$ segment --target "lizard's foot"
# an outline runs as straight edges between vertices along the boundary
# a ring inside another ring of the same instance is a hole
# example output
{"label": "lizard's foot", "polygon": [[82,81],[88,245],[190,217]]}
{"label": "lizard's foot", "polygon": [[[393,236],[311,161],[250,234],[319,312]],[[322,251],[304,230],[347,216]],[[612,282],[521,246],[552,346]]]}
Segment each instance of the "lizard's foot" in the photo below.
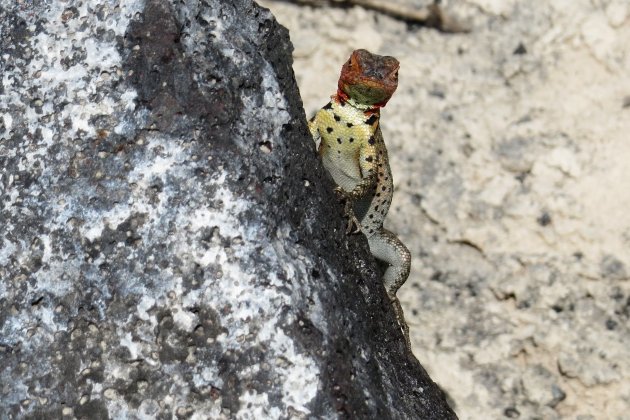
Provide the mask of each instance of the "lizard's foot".
{"label": "lizard's foot", "polygon": [[349,201],[350,195],[348,192],[341,187],[339,186],[338,186],[334,188],[334,190],[335,194],[339,197],[340,201]]}
{"label": "lizard's foot", "polygon": [[348,219],[346,234],[353,234],[360,233],[361,229],[360,223],[357,217],[355,216],[353,206],[354,200],[347,191],[340,187],[336,187],[335,192],[344,202],[345,200],[344,214]]}
{"label": "lizard's foot", "polygon": [[360,233],[360,223],[358,219],[355,215],[352,207],[352,203],[350,201],[346,201],[344,212],[348,218],[348,222],[346,230],[346,234],[353,234]]}

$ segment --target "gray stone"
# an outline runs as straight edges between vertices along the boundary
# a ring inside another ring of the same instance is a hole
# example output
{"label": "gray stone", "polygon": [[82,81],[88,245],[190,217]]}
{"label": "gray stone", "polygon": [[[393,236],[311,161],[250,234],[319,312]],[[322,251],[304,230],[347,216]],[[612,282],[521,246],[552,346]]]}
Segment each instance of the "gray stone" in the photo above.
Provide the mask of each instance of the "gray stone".
{"label": "gray stone", "polygon": [[615,257],[611,255],[606,255],[602,258],[601,265],[601,271],[602,277],[615,280],[624,280],[628,279],[624,264],[620,260]]}
{"label": "gray stone", "polygon": [[522,380],[526,398],[532,403],[538,406],[548,405],[554,407],[562,399],[567,396],[562,397],[563,392],[554,382],[554,378],[552,373],[544,367],[540,365],[534,365],[525,370]]}
{"label": "gray stone", "polygon": [[503,168],[509,171],[519,173],[525,173],[531,170],[534,162],[534,154],[531,150],[535,148],[535,143],[530,139],[519,137],[513,137],[515,138],[506,139],[497,145],[496,152],[498,158]]}
{"label": "gray stone", "polygon": [[288,34],[269,13],[249,0],[160,2],[156,0],[29,2],[0,1],[0,166],[0,280],[0,412],[3,418],[413,418],[436,419],[455,418],[443,395],[406,347],[363,236],[346,237],[340,207],[309,140],[302,104],[293,75]]}

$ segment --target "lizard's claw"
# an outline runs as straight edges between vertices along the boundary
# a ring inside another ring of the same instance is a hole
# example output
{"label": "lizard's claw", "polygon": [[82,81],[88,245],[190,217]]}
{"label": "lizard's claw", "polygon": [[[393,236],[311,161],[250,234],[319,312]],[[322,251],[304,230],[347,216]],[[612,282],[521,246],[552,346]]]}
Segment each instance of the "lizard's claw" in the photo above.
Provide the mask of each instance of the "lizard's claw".
{"label": "lizard's claw", "polygon": [[334,192],[338,195],[341,200],[347,200],[348,196],[348,192],[345,191],[342,187],[338,186],[334,188]]}
{"label": "lizard's claw", "polygon": [[352,202],[348,200],[345,205],[344,213],[348,218],[348,222],[346,230],[346,234],[355,234],[360,232],[360,223],[358,219],[355,215],[352,206]]}
{"label": "lizard's claw", "polygon": [[340,200],[345,202],[344,210],[344,214],[348,219],[346,234],[352,234],[359,233],[361,225],[357,217],[355,216],[353,206],[354,202],[352,194],[348,192],[341,187],[337,186],[334,190],[336,194],[340,197]]}
{"label": "lizard's claw", "polygon": [[346,230],[346,234],[350,235],[353,234],[357,234],[361,232],[360,227],[360,225],[357,218],[353,216],[348,222],[348,224]]}

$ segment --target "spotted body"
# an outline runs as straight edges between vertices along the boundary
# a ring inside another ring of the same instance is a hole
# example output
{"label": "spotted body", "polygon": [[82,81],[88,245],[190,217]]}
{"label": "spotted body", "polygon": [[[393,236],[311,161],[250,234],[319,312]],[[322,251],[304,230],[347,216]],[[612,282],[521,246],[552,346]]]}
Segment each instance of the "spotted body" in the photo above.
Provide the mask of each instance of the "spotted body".
{"label": "spotted body", "polygon": [[318,150],[324,166],[337,184],[337,191],[346,201],[346,213],[349,218],[350,226],[355,225],[367,237],[371,253],[378,259],[388,264],[383,281],[409,348],[408,328],[404,320],[402,308],[395,294],[409,276],[411,258],[408,250],[395,235],[382,227],[393,198],[393,181],[387,151],[380,128],[380,108],[385,105],[397,87],[398,61],[392,57],[386,57],[372,54],[365,50],[356,50],[342,68],[337,94],[333,95],[330,102],[317,112],[308,124],[315,141],[320,141]]}

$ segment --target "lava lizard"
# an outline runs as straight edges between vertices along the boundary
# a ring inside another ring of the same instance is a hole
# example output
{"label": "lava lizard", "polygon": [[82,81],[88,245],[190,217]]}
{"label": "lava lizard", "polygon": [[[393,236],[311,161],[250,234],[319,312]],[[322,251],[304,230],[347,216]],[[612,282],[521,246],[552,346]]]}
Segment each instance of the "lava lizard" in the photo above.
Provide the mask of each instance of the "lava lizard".
{"label": "lava lizard", "polygon": [[374,257],[388,264],[383,280],[388,296],[392,303],[399,324],[403,332],[407,346],[410,350],[409,330],[404,318],[402,308],[396,295],[397,291],[407,279],[410,271],[411,255],[403,243],[391,232],[382,227],[393,197],[393,182],[387,151],[379,125],[380,111],[397,89],[399,63],[394,57],[375,55],[363,49],[354,51],[349,59],[342,67],[337,93],[331,97],[331,101],[315,114],[309,122],[310,131],[315,141],[321,140],[318,151],[324,166],[337,185],[335,191],[346,201],[345,212],[349,219],[348,234],[356,227],[367,237],[370,250]]}

